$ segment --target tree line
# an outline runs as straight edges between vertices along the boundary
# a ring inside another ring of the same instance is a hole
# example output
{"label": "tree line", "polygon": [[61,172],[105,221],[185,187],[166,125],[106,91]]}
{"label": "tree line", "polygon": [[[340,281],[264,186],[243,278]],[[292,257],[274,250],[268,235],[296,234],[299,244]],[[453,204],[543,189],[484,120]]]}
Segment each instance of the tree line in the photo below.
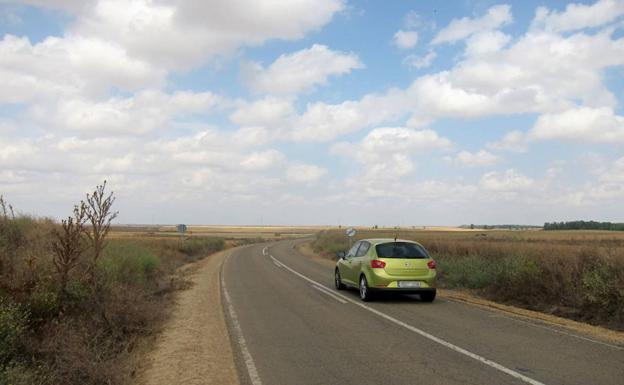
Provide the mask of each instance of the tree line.
{"label": "tree line", "polygon": [[603,230],[620,231],[624,231],[624,223],[601,222],[595,221],[590,221],[576,220],[578,221],[556,222],[546,222],[544,225],[544,230]]}

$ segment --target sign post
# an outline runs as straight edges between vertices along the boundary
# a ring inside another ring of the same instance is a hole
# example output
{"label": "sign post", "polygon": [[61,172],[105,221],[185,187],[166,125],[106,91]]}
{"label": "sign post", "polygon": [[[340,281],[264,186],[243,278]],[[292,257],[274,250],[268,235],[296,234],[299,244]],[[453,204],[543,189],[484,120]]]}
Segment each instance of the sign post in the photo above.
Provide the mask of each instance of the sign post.
{"label": "sign post", "polygon": [[349,249],[351,249],[352,245],[352,237],[356,234],[356,230],[353,228],[351,227],[346,230],[346,235],[348,236],[349,240]]}
{"label": "sign post", "polygon": [[179,234],[180,232],[180,235],[182,238],[187,230],[187,226],[184,224],[178,224],[176,227]]}

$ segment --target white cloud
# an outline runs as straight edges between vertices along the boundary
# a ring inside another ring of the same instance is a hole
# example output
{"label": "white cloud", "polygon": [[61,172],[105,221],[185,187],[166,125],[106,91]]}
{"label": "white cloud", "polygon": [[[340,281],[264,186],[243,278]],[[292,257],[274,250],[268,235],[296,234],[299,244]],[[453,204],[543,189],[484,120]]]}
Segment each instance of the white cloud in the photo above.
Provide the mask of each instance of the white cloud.
{"label": "white cloud", "polygon": [[288,167],[286,172],[286,176],[289,181],[297,183],[312,183],[316,182],[326,175],[328,171],[324,168],[319,167],[314,165],[304,164],[295,164]]}
{"label": "white cloud", "polygon": [[333,15],[344,8],[342,0],[305,0],[294,2],[260,2],[251,0],[196,2],[177,0],[165,2],[155,2],[148,0],[100,0],[87,10],[83,10],[71,30],[76,34],[104,38],[116,41],[131,55],[170,69],[186,69],[197,65],[219,54],[229,54],[242,45],[257,45],[271,39],[300,39],[308,32],[316,30],[330,21]]}
{"label": "white cloud", "polygon": [[427,30],[427,29],[431,30],[436,28],[436,24],[435,20],[429,19],[424,17],[419,14],[415,10],[411,10],[404,16],[404,24],[405,28],[410,29],[423,29]]}
{"label": "white cloud", "polygon": [[291,100],[283,99],[269,96],[262,99],[251,102],[240,102],[237,109],[230,115],[231,121],[242,126],[259,126],[273,128],[281,128],[288,124],[287,122],[297,114]]}
{"label": "white cloud", "polygon": [[418,40],[418,32],[407,30],[409,31],[402,30],[398,30],[393,37],[393,41],[396,46],[401,49],[411,49],[417,44]]}
{"label": "white cloud", "polygon": [[114,43],[96,39],[88,39],[80,37],[71,37],[63,38],[49,37],[34,45],[25,37],[20,38],[6,34],[0,42],[0,55],[3,59],[0,63],[0,102],[25,102],[47,99],[57,99],[61,96],[101,96],[106,94],[110,88],[115,87],[125,91],[133,91],[146,87],[157,87],[163,83],[165,72],[146,62],[129,57],[125,51]]}
{"label": "white cloud", "polygon": [[486,190],[500,192],[516,192],[531,189],[534,185],[535,181],[513,169],[509,169],[503,174],[496,172],[490,172],[483,175],[480,181],[480,186]]}
{"label": "white cloud", "polygon": [[82,99],[74,99],[60,100],[56,105],[52,104],[48,107],[36,107],[32,109],[31,116],[43,125],[52,125],[62,130],[77,131],[92,135],[97,134],[111,135],[122,134],[138,135],[147,133],[157,129],[164,128],[179,115],[197,113],[208,113],[218,102],[219,98],[210,92],[195,93],[186,91],[178,91],[171,94],[165,94],[160,91],[147,90],[125,98],[114,97],[102,102],[94,102]]}
{"label": "white cloud", "polygon": [[613,21],[624,14],[624,2],[620,0],[600,0],[593,4],[588,5],[577,3],[568,4],[563,12],[559,12],[543,7],[537,8],[535,18],[531,26],[532,29],[541,29],[549,31],[562,32],[579,30],[585,28],[598,27]]}
{"label": "white cloud", "polygon": [[409,66],[418,69],[430,67],[433,62],[437,56],[436,51],[430,51],[424,56],[419,56],[412,54],[404,58],[403,63]]}
{"label": "white cloud", "polygon": [[484,31],[475,34],[469,37],[466,42],[466,55],[471,56],[477,56],[486,54],[499,52],[504,47],[508,44],[512,37],[499,31]]}
{"label": "white cloud", "polygon": [[622,157],[617,159],[608,166],[600,170],[598,173],[599,180],[606,183],[618,183],[624,186],[624,157]]}
{"label": "white cloud", "polygon": [[334,144],[331,148],[332,153],[353,159],[364,166],[363,176],[355,178],[360,181],[364,180],[373,184],[381,180],[391,180],[406,175],[414,170],[414,165],[411,159],[412,157],[437,151],[450,149],[453,145],[448,139],[441,137],[433,130],[417,130],[401,127],[384,127],[371,130],[361,141],[356,143],[342,142]]}
{"label": "white cloud", "polygon": [[289,54],[283,54],[266,69],[257,64],[246,70],[246,76],[252,89],[256,91],[276,95],[291,95],[310,90],[316,85],[325,85],[330,76],[336,76],[350,73],[353,69],[364,68],[356,54],[333,51],[324,45],[315,44],[309,48]]}
{"label": "white cloud", "polygon": [[525,152],[527,149],[528,141],[524,132],[518,130],[514,130],[505,134],[501,140],[487,143],[486,145],[489,149],[496,150],[508,151],[517,152]]}
{"label": "white cloud", "polygon": [[499,28],[512,22],[511,7],[508,5],[496,5],[488,9],[486,14],[478,18],[469,18],[465,17],[461,19],[453,19],[450,24],[438,32],[432,41],[432,44],[451,43],[464,39],[476,33]]}
{"label": "white cloud", "polygon": [[284,162],[286,159],[284,155],[278,151],[272,149],[261,152],[255,152],[244,158],[240,163],[241,167],[246,170],[256,171],[265,170],[269,169],[279,164]]}
{"label": "white cloud", "polygon": [[532,128],[525,132],[516,130],[508,133],[499,141],[488,144],[488,148],[498,150],[525,151],[528,145],[533,142],[553,140],[568,141],[574,141],[580,143],[624,143],[624,117],[615,114],[612,108],[608,107],[593,108],[587,107],[576,107],[559,112],[543,114],[539,116]]}
{"label": "white cloud", "polygon": [[480,167],[493,165],[499,161],[500,157],[489,152],[485,150],[481,150],[473,153],[468,151],[462,151],[458,153],[455,157],[448,157],[447,160],[452,164],[457,165],[461,167]]}
{"label": "white cloud", "polygon": [[550,140],[554,139],[567,140],[573,140],[584,143],[588,142],[603,143],[624,143],[624,117],[615,115],[613,110],[608,107],[595,108],[585,107],[579,107],[564,111],[560,113],[549,114],[545,114],[539,117],[533,128],[527,134],[529,140]]}

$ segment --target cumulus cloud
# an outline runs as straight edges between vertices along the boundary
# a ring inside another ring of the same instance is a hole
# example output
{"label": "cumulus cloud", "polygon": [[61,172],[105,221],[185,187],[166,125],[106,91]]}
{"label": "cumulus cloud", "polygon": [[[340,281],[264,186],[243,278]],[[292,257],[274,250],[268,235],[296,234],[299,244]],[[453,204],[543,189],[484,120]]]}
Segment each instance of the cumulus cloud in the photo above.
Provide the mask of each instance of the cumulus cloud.
{"label": "cumulus cloud", "polygon": [[309,48],[292,53],[282,55],[266,69],[258,64],[253,64],[247,69],[245,75],[250,86],[254,91],[276,95],[291,95],[310,90],[316,85],[325,85],[329,77],[346,74],[355,69],[364,68],[356,54],[333,51],[324,45],[315,44]]}
{"label": "cumulus cloud", "polygon": [[332,16],[344,7],[342,0],[307,0],[286,3],[260,2],[250,0],[197,2],[174,0],[163,2],[155,2],[148,0],[100,0],[87,9],[82,11],[71,29],[72,33],[84,36],[109,39],[118,42],[130,55],[173,70],[193,67],[217,55],[230,53],[242,45],[258,45],[270,39],[300,39],[308,32],[318,29],[331,20]]}
{"label": "cumulus cloud", "polygon": [[488,147],[496,150],[525,151],[528,145],[533,142],[554,140],[565,141],[572,141],[580,143],[624,143],[624,117],[615,114],[612,108],[608,107],[593,108],[587,107],[575,107],[560,112],[543,114],[538,117],[532,128],[525,132],[515,130],[506,134],[502,139],[496,142],[489,143]]}
{"label": "cumulus cloud", "polygon": [[31,113],[32,117],[43,125],[54,126],[62,130],[75,131],[90,135],[115,135],[122,134],[139,135],[148,133],[154,130],[164,128],[180,115],[209,112],[218,102],[219,98],[210,92],[199,92],[179,91],[169,94],[154,90],[146,90],[125,98],[116,97],[100,102],[95,102],[83,99],[71,99],[61,100],[54,104],[34,108]]}
{"label": "cumulus cloud", "polygon": [[593,4],[589,5],[577,3],[568,4],[563,12],[559,12],[543,7],[538,7],[531,28],[557,32],[563,32],[579,30],[584,28],[598,27],[613,21],[624,14],[624,3],[620,0],[600,0]]}
{"label": "cumulus cloud", "polygon": [[528,140],[549,140],[553,139],[572,140],[580,142],[613,143],[620,143],[624,142],[624,117],[616,115],[612,108],[606,107],[595,108],[585,107],[579,107],[563,111],[559,113],[547,114],[540,116],[535,124],[528,134]]}
{"label": "cumulus cloud", "polygon": [[393,37],[393,41],[394,45],[401,49],[410,49],[417,45],[418,39],[418,32],[414,31],[398,30]]}
{"label": "cumulus cloud", "polygon": [[408,174],[414,170],[413,157],[437,151],[450,149],[452,145],[451,141],[446,138],[439,136],[434,130],[418,130],[402,127],[384,127],[372,129],[361,141],[355,143],[341,142],[334,144],[331,149],[332,153],[353,159],[362,165],[364,169],[362,180],[368,181],[365,183],[377,183],[375,181],[393,179]]}
{"label": "cumulus cloud", "polygon": [[0,63],[0,102],[10,102],[14,103],[56,99],[60,96],[89,97],[103,96],[113,87],[126,91],[134,91],[146,87],[157,87],[163,83],[165,72],[149,63],[131,57],[120,47],[116,44],[105,40],[91,39],[75,36],[65,38],[49,37],[34,45],[25,37],[18,37],[6,34],[0,42],[0,55],[3,59]]}
{"label": "cumulus cloud", "polygon": [[437,56],[436,51],[429,51],[426,55],[422,56],[418,56],[413,54],[409,55],[404,58],[403,63],[409,66],[418,69],[430,67],[433,62]]}
{"label": "cumulus cloud", "polygon": [[470,18],[466,17],[459,19],[453,19],[450,24],[439,31],[432,41],[432,44],[451,43],[464,39],[476,33],[489,30],[497,29],[512,22],[511,6],[507,5],[496,5],[488,9],[485,15],[477,18]]}
{"label": "cumulus cloud", "polygon": [[480,167],[493,165],[499,161],[500,157],[491,153],[491,152],[485,150],[481,150],[477,152],[461,151],[456,156],[444,158],[451,164],[456,165],[462,167]]}
{"label": "cumulus cloud", "polygon": [[483,175],[480,181],[480,186],[486,190],[500,192],[517,192],[527,190],[534,186],[534,180],[513,169],[508,169],[504,173],[494,172],[489,172]]}
{"label": "cumulus cloud", "polygon": [[313,183],[319,180],[328,173],[327,169],[319,167],[315,165],[305,164],[293,164],[287,168],[286,175],[287,180],[291,182],[298,183]]}

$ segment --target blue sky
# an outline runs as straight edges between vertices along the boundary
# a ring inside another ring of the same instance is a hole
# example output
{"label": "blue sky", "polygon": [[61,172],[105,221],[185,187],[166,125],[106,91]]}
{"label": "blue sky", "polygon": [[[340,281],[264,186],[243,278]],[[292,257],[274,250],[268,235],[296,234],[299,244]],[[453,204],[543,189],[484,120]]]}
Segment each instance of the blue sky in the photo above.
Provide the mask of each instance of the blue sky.
{"label": "blue sky", "polygon": [[393,1],[301,0],[297,2],[144,0],[33,0],[0,2],[0,192],[22,212],[61,218],[91,188],[105,179],[117,194],[120,223],[451,225],[471,223],[513,223],[540,224],[545,221],[583,219],[624,221],[624,106],[624,0],[605,0],[581,2]]}

